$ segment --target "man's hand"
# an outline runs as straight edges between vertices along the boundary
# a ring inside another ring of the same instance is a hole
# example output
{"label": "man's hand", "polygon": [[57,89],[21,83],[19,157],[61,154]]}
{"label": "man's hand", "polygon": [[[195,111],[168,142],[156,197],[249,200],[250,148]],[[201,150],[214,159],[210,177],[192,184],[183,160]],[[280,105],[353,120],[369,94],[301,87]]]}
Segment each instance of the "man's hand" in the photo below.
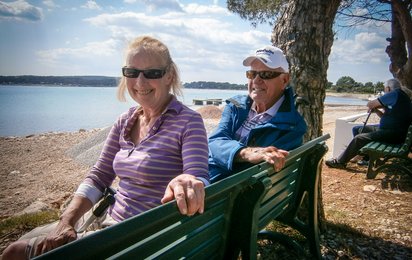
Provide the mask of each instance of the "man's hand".
{"label": "man's hand", "polygon": [[241,150],[238,154],[236,160],[238,161],[249,162],[255,164],[265,161],[270,164],[272,164],[275,170],[277,171],[281,170],[284,166],[286,161],[286,157],[290,152],[280,149],[273,146],[268,147],[248,147]]}
{"label": "man's hand", "polygon": [[53,249],[68,243],[75,240],[77,236],[74,227],[71,226],[62,222],[59,222],[56,228],[51,233],[47,235],[47,237],[43,239],[43,241],[38,244],[38,246],[35,251],[38,255],[38,253],[43,254]]}
{"label": "man's hand", "polygon": [[161,201],[163,204],[176,198],[177,205],[181,214],[191,216],[197,212],[202,213],[204,212],[204,197],[205,199],[204,183],[196,178],[192,175],[188,174],[181,174],[176,177],[170,181],[167,187],[164,195]]}

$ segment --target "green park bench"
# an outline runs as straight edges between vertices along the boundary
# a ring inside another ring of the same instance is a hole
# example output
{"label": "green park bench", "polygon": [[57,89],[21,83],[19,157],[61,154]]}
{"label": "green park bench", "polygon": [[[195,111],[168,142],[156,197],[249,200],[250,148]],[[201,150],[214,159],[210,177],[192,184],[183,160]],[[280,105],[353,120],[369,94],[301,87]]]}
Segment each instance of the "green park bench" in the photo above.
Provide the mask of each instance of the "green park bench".
{"label": "green park bench", "polygon": [[[316,258],[320,259],[319,237],[317,221],[317,197],[320,162],[327,149],[325,141],[330,135],[324,135],[306,143],[300,147],[291,151],[287,158],[285,167],[280,172],[274,172],[273,167],[266,163],[253,166],[247,169],[206,187],[205,210],[203,214],[199,214],[189,217],[180,214],[174,201],[162,205],[134,217],[51,251],[41,256],[36,259],[194,259],[236,259],[240,256],[244,259],[257,259],[257,239],[261,238],[258,232],[274,219],[281,221],[299,230],[309,243],[310,251]],[[297,212],[302,200],[307,195],[309,199],[307,217],[306,222],[298,219]],[[287,238],[287,244],[293,245],[294,250],[297,244],[286,235],[266,232],[272,234],[269,238],[275,240]]]}
{"label": "green park bench", "polygon": [[[327,147],[323,141],[331,137],[329,134],[317,138],[290,152],[285,165],[281,171],[275,172],[271,166],[267,164],[262,164],[257,167],[261,167],[259,174],[252,176],[260,181],[254,183],[253,191],[247,191],[242,194],[240,200],[244,201],[240,205],[251,216],[243,215],[243,219],[239,220],[244,226],[248,227],[241,230],[244,234],[240,235],[249,238],[248,240],[242,240],[244,250],[242,254],[247,259],[252,259],[256,258],[257,250],[257,245],[256,240],[268,240],[282,243],[302,256],[307,254],[303,247],[290,236],[283,233],[265,230],[264,229],[272,220],[276,220],[300,232],[306,239],[306,243],[313,258],[317,259],[321,259],[319,239],[318,216],[318,197],[321,160],[327,151]],[[257,197],[257,202],[253,201],[247,202],[251,192]],[[302,205],[306,196],[307,202],[306,206]],[[300,215],[303,213],[304,219]]]}
{"label": "green park bench", "polygon": [[385,169],[390,169],[390,168],[404,172],[412,177],[412,171],[411,167],[405,166],[399,162],[392,162],[390,159],[397,158],[405,162],[405,165],[410,165],[411,160],[408,156],[412,145],[412,124],[408,127],[408,132],[406,137],[404,143],[400,144],[392,144],[375,141],[369,143],[360,149],[359,154],[364,154],[369,156],[369,161],[366,178],[371,179],[375,178],[377,174]]}

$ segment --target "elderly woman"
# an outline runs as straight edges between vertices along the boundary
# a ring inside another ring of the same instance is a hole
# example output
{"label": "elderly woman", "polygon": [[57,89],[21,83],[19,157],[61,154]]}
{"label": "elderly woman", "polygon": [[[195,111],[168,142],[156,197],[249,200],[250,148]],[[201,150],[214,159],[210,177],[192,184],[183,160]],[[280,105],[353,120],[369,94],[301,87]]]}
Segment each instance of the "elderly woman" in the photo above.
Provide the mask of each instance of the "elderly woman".
{"label": "elderly woman", "polygon": [[191,215],[204,212],[204,186],[208,184],[208,157],[207,136],[201,116],[178,101],[175,96],[181,94],[181,87],[177,66],[173,61],[166,46],[157,39],[145,36],[135,39],[128,47],[124,66],[122,70],[123,76],[118,87],[118,98],[124,101],[126,88],[132,99],[139,104],[120,116],[113,126],[108,136],[100,157],[88,175],[78,188],[72,201],[56,223],[35,229],[11,245],[4,251],[3,259],[23,259],[39,255],[52,249],[84,236],[87,232],[79,233],[75,232],[81,224],[82,217],[97,202],[105,188],[109,187],[117,176],[120,180],[114,203],[96,226],[100,228],[114,224],[176,198],[177,206],[182,214]]}

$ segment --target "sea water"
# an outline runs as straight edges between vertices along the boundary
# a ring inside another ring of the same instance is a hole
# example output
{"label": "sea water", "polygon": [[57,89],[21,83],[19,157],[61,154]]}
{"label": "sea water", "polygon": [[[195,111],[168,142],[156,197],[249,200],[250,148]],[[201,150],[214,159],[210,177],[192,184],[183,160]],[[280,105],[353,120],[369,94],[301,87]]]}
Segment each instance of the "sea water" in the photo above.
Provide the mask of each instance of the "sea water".
{"label": "sea water", "polygon": [[[47,132],[64,132],[77,131],[80,129],[89,129],[106,127],[112,125],[120,114],[124,112],[129,108],[137,104],[129,98],[127,102],[121,102],[116,99],[116,87],[75,87],[25,86],[0,86],[0,136],[22,136]],[[247,94],[247,90],[183,89],[183,98],[179,98],[183,103],[194,109],[198,108],[192,104],[194,99],[220,99],[224,100],[238,94]],[[366,101],[358,99],[334,97],[327,97],[324,103],[338,104],[365,105]]]}

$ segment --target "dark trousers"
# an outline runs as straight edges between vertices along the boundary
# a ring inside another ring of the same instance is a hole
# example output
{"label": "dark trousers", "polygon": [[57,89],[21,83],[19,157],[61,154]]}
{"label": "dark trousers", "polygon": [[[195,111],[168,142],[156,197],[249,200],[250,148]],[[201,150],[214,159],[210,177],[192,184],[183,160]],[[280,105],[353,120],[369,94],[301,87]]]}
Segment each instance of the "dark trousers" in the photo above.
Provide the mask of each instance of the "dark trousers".
{"label": "dark trousers", "polygon": [[341,163],[345,163],[349,162],[352,158],[358,154],[358,152],[363,146],[372,141],[377,141],[389,143],[401,143],[405,140],[406,132],[401,132],[393,130],[379,129],[375,126],[365,126],[362,133],[355,136],[351,141],[345,150],[342,154],[338,156],[337,160]]}

